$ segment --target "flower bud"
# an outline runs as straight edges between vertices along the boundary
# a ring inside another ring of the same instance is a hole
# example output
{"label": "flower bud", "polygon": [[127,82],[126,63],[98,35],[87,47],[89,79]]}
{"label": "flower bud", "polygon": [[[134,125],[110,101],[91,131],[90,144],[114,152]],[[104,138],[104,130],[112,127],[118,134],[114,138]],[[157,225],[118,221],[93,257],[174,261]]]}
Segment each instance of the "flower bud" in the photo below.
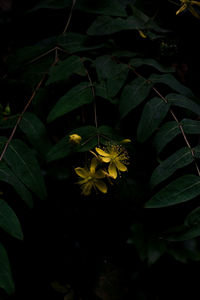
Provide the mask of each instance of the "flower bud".
{"label": "flower bud", "polygon": [[77,134],[73,134],[69,135],[69,142],[76,145],[79,145],[82,139],[82,137]]}

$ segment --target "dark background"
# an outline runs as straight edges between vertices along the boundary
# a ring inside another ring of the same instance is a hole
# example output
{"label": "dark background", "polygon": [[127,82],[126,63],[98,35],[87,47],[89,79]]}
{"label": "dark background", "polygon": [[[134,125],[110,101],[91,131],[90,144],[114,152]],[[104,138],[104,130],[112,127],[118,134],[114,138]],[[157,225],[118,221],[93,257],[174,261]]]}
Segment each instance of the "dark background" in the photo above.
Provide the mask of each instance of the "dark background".
{"label": "dark background", "polygon": [[[25,237],[23,242],[17,241],[0,232],[3,242],[5,239],[16,285],[16,293],[13,299],[63,299],[63,295],[55,291],[50,283],[57,280],[63,284],[69,284],[74,293],[74,299],[99,299],[97,289],[99,282],[105,281],[104,288],[106,295],[104,299],[128,299],[155,300],[180,299],[184,297],[190,299],[198,299],[199,289],[198,284],[199,262],[180,263],[165,255],[154,265],[148,268],[139,258],[138,254],[133,246],[126,243],[130,235],[130,228],[136,212],[127,199],[122,202],[118,199],[109,199],[96,196],[85,199],[70,193],[70,189],[66,189],[62,181],[59,186],[54,185],[49,193],[48,205],[35,199],[34,208],[29,211],[11,190],[6,192],[10,195],[12,206],[21,222]],[[200,44],[198,43],[199,21],[187,13],[180,16],[175,16],[176,6],[167,1],[150,1],[141,1],[146,13],[151,15],[157,7],[160,23],[165,27],[171,29],[171,34],[165,42],[166,48],[161,50],[156,41],[148,49],[149,57],[157,57],[176,66],[176,75],[180,82],[191,88],[198,98],[200,94],[199,69],[199,62]],[[1,77],[6,71],[6,63],[9,56],[19,47],[32,45],[40,40],[61,32],[64,28],[69,11],[41,10],[34,14],[24,14],[28,9],[35,5],[36,1],[0,0],[0,28],[1,46],[0,50],[1,70]],[[80,32],[80,22],[83,33],[89,27],[91,20],[82,16],[81,12],[74,12],[70,26],[70,30]],[[123,40],[129,50],[135,47],[131,45],[128,33],[124,34],[116,37],[116,39]],[[6,87],[2,86],[2,95],[7,92]],[[2,299],[9,298],[2,292]],[[19,102],[15,107],[21,106],[19,98]]]}

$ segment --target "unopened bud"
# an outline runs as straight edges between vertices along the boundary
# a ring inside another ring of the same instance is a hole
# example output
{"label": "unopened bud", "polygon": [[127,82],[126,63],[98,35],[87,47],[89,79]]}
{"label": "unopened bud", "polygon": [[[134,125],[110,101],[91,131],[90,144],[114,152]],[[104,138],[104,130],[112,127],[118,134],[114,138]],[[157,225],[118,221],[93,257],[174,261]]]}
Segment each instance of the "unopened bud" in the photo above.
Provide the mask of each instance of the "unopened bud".
{"label": "unopened bud", "polygon": [[82,139],[82,137],[77,134],[72,134],[70,135],[69,136],[69,142],[76,145],[80,144],[80,143]]}

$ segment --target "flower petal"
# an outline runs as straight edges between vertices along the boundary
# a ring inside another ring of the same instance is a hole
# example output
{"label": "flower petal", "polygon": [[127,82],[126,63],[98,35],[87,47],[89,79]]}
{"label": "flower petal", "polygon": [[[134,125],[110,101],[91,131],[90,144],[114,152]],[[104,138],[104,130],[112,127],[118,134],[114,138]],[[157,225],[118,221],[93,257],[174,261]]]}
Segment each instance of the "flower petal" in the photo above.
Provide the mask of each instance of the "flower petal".
{"label": "flower petal", "polygon": [[115,164],[112,162],[109,164],[108,171],[111,177],[113,177],[115,180],[117,177],[117,172]]}
{"label": "flower petal", "polygon": [[198,1],[191,1],[191,4],[194,4],[200,6],[200,2]]}
{"label": "flower petal", "polygon": [[176,16],[177,15],[183,11],[187,8],[187,5],[185,4],[183,5],[182,5],[178,11],[176,12]]}
{"label": "flower petal", "polygon": [[111,160],[111,158],[107,157],[101,157],[101,160],[106,163],[110,162]]}
{"label": "flower petal", "polygon": [[87,168],[84,168],[79,167],[75,168],[75,170],[76,174],[82,178],[87,178],[89,176],[89,172]]}
{"label": "flower petal", "polygon": [[90,167],[90,171],[93,175],[95,173],[97,165],[98,165],[98,160],[94,157],[95,158],[92,158]]}
{"label": "flower petal", "polygon": [[107,153],[101,149],[97,147],[95,149],[98,154],[102,156],[109,157],[110,156],[109,153]]}
{"label": "flower petal", "polygon": [[115,162],[117,169],[123,172],[127,171],[127,167],[122,163],[118,160],[115,161]]}
{"label": "flower petal", "polygon": [[82,187],[82,194],[86,196],[90,194],[91,192],[91,191],[93,184],[90,180],[89,182],[88,182],[83,185],[82,185],[81,189]]}
{"label": "flower petal", "polygon": [[200,19],[200,16],[199,15],[192,6],[189,8],[189,10],[192,14],[193,16],[199,19]]}
{"label": "flower petal", "polygon": [[106,172],[101,169],[100,168],[97,172],[96,170],[94,177],[97,179],[105,178],[106,174],[104,173]]}
{"label": "flower petal", "polygon": [[103,193],[107,193],[107,187],[105,183],[101,180],[97,180],[96,182],[95,180],[95,186]]}

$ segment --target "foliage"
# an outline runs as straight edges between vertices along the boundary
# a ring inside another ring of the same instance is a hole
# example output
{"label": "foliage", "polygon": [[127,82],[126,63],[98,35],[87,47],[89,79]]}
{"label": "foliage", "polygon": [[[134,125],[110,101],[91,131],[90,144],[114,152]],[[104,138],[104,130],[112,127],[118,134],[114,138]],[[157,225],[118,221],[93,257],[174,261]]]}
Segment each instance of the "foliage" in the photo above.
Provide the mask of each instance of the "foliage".
{"label": "foliage", "polygon": [[[144,265],[151,266],[165,255],[182,262],[199,260],[200,213],[198,198],[200,194],[199,143],[200,123],[199,119],[200,103],[195,91],[184,82],[178,74],[174,61],[177,49],[173,51],[169,41],[174,30],[159,17],[159,9],[154,17],[146,12],[145,3],[131,0],[100,1],[72,0],[68,1],[40,0],[35,6],[25,10],[25,16],[35,21],[37,16],[54,15],[59,19],[62,15],[63,31],[55,27],[52,33],[49,28],[31,44],[17,46],[5,63],[6,75],[1,77],[1,85],[8,87],[0,108],[0,124],[1,128],[0,147],[0,176],[1,188],[0,211],[0,228],[8,234],[21,241],[24,237],[24,229],[15,211],[16,203],[25,202],[24,213],[42,201],[48,206],[48,201],[56,195],[67,201],[59,192],[60,187],[80,203],[86,203],[91,200],[106,209],[105,201],[120,207],[122,203],[127,209],[128,224],[126,230],[129,234],[123,242],[128,247],[134,247],[138,254],[138,258]],[[14,293],[14,282],[5,238],[0,244],[0,287],[10,294]],[[170,5],[170,11],[178,18],[185,18],[180,13],[188,8],[196,17],[193,6],[198,1],[181,1],[181,8],[176,13],[176,7]],[[64,17],[68,11],[67,24]],[[77,186],[78,176],[82,179]],[[164,55],[167,46],[168,55]]]}

